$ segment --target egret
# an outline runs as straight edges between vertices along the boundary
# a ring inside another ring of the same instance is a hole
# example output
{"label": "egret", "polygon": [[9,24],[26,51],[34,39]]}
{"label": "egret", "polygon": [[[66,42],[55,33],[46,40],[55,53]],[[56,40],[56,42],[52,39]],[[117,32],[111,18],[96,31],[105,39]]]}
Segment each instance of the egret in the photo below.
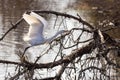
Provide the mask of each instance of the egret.
{"label": "egret", "polygon": [[23,14],[23,18],[30,26],[29,25],[29,30],[27,34],[28,35],[24,37],[23,40],[28,42],[31,46],[27,47],[24,51],[25,54],[25,52],[29,47],[38,45],[51,42],[54,38],[55,38],[60,34],[61,34],[67,30],[62,30],[58,32],[53,36],[47,39],[44,38],[43,31],[45,30],[43,30],[45,26],[45,29],[48,25],[47,21],[41,16],[34,12],[30,12],[30,14],[25,13]]}

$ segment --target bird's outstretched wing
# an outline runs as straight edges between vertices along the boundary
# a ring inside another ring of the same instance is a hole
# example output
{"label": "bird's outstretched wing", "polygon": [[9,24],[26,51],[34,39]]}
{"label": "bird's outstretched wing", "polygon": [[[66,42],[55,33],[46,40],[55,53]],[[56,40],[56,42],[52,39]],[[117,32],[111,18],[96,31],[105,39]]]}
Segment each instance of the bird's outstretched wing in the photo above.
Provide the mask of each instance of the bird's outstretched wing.
{"label": "bird's outstretched wing", "polygon": [[24,20],[30,25],[29,30],[29,31],[26,37],[24,37],[25,42],[26,41],[29,41],[31,39],[43,39],[43,30],[44,24],[37,18],[28,14],[24,13],[23,16]]}
{"label": "bird's outstretched wing", "polygon": [[31,12],[30,15],[34,17],[35,17],[41,21],[45,28],[46,27],[48,26],[48,22],[41,16],[35,13],[36,12]]}
{"label": "bird's outstretched wing", "polygon": [[39,26],[43,24],[41,23],[40,20],[33,16],[29,15],[25,13],[23,15],[24,20],[31,26]]}

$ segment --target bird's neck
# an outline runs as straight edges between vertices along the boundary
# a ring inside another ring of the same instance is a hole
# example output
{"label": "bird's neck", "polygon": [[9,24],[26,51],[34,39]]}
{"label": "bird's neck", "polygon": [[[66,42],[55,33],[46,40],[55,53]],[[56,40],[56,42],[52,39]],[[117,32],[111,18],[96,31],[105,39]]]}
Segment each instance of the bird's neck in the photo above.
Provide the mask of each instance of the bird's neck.
{"label": "bird's neck", "polygon": [[55,35],[45,40],[47,41],[44,41],[50,43],[51,41],[55,39],[55,37],[58,37],[56,36],[60,34],[55,34]]}
{"label": "bird's neck", "polygon": [[46,42],[48,42],[48,43],[55,39],[58,35],[63,33],[63,30],[60,31],[55,34],[55,35],[47,39],[46,38]]}

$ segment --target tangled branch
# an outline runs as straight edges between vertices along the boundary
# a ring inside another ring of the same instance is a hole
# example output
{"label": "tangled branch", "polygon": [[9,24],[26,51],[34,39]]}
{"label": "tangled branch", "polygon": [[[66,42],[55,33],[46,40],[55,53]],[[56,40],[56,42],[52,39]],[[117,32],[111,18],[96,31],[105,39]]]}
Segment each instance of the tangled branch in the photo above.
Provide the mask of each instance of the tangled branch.
{"label": "tangled branch", "polygon": [[[53,62],[43,63],[39,63],[38,61],[40,60],[41,56],[41,55],[36,58],[35,62],[30,62],[26,60],[22,62],[10,61],[4,60],[0,60],[0,63],[5,64],[14,65],[19,66],[19,69],[17,73],[10,78],[9,79],[13,80],[18,78],[18,77],[27,73],[28,72],[33,72],[32,76],[34,75],[34,71],[38,69],[40,70],[43,69],[52,69],[58,66],[62,66],[61,67],[56,74],[56,75],[51,77],[51,76],[40,79],[38,80],[51,80],[56,79],[54,80],[59,80],[63,77],[61,77],[65,72],[66,70],[66,74],[69,75],[68,79],[73,74],[72,72],[76,73],[79,72],[79,73],[73,76],[76,77],[74,78],[83,80],[83,77],[85,77],[85,74],[86,70],[93,70],[93,72],[96,71],[96,70],[102,72],[94,75],[99,75],[105,77],[109,77],[109,79],[111,75],[106,73],[107,74],[103,73],[106,72],[102,70],[104,70],[108,67],[106,66],[112,66],[116,68],[120,68],[120,65],[118,64],[110,58],[109,59],[109,54],[115,54],[115,50],[119,52],[120,49],[119,42],[118,42],[110,37],[105,31],[101,31],[100,29],[95,29],[92,25],[85,21],[80,18],[82,17],[76,17],[68,14],[52,11],[38,11],[34,10],[34,12],[42,14],[53,14],[57,16],[53,26],[54,28],[57,22],[58,16],[60,16],[64,17],[64,19],[69,18],[79,22],[80,23],[87,26],[87,28],[86,29],[83,25],[83,28],[73,28],[71,29],[67,32],[61,35],[53,40],[49,43],[50,46],[45,53],[45,54],[49,54],[52,49],[54,52],[54,47],[56,50],[56,46],[60,48],[58,49],[60,50],[56,51],[57,54]],[[0,39],[1,42],[4,38],[11,30],[16,29],[23,20],[22,18],[19,20],[14,24],[12,24],[12,26]],[[84,32],[93,35],[91,38],[83,41],[80,41],[80,39]],[[78,36],[74,41],[74,38],[73,38],[75,34],[72,34],[76,31],[77,33],[77,31],[79,32]],[[65,51],[63,50],[68,50],[66,49],[71,49],[67,55],[62,53]],[[86,43],[84,46],[80,47],[81,43]],[[62,21],[58,24],[60,25],[64,23],[63,19]],[[99,68],[102,64],[103,68]],[[67,71],[72,71],[69,73],[67,73]],[[113,53],[109,52],[112,51],[113,51]],[[31,11],[27,11],[28,13]],[[60,58],[57,57],[61,56],[60,57]],[[33,80],[35,79],[34,77]],[[79,78],[76,78],[77,77]]]}

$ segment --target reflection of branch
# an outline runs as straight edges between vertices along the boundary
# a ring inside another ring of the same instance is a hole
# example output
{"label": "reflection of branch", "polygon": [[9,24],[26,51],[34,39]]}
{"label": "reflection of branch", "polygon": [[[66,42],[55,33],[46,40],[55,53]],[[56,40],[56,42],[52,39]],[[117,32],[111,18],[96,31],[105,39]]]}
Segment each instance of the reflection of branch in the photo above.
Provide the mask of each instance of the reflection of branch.
{"label": "reflection of branch", "polygon": [[22,18],[20,19],[14,24],[12,24],[12,26],[0,39],[0,41],[4,39],[4,38],[11,30],[16,28],[18,24],[20,24],[23,19]]}

